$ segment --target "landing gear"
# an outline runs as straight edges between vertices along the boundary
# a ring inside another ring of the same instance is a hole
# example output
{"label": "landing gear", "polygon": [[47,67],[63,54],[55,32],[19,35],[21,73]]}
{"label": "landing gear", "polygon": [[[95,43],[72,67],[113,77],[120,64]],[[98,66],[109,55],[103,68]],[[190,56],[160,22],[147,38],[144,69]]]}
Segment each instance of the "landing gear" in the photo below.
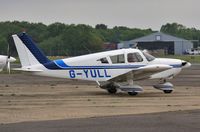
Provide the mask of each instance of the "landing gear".
{"label": "landing gear", "polygon": [[164,90],[162,91],[166,94],[172,93],[174,91],[172,90]]}
{"label": "landing gear", "polygon": [[173,84],[172,84],[168,82],[164,81],[165,82],[160,84],[154,85],[154,88],[161,90],[166,94],[172,93],[174,89],[173,88]]}
{"label": "landing gear", "polygon": [[134,96],[143,91],[143,88],[141,86],[137,85],[132,85],[134,84],[130,85],[122,85],[114,83],[110,82],[112,83],[109,83],[102,85],[99,84],[99,87],[103,89],[108,90],[106,91],[110,94],[116,94],[118,90],[125,92],[132,96]]}
{"label": "landing gear", "polygon": [[106,83],[102,85],[98,82],[99,87],[103,89],[108,90],[106,91],[110,94],[115,94],[117,91],[118,85],[114,83],[110,82],[112,83]]}
{"label": "landing gear", "polygon": [[116,88],[111,88],[107,89],[108,93],[113,94],[114,94],[118,91],[117,90]]}
{"label": "landing gear", "polygon": [[131,92],[128,92],[129,95],[134,96],[138,94],[138,92],[133,92],[135,91]]}

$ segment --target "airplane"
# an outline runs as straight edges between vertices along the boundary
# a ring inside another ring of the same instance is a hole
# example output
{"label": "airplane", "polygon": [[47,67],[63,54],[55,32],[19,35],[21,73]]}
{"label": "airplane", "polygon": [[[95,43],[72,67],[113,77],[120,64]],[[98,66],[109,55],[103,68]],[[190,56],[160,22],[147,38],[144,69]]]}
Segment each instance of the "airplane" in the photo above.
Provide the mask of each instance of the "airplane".
{"label": "airplane", "polygon": [[15,58],[10,56],[0,55],[0,71],[2,71],[7,64],[7,68],[10,74],[10,64],[11,62],[15,62],[17,60]]}
{"label": "airplane", "polygon": [[49,60],[44,54],[37,46],[37,45],[27,33],[23,32],[24,33],[16,34],[12,35],[19,57],[22,67],[13,69],[13,70],[17,70],[29,72],[35,75],[51,77],[64,78],[86,80],[95,81],[100,88],[107,90],[109,94],[114,94],[118,91],[122,91],[126,92],[130,95],[136,95],[144,90],[143,88],[135,83],[137,80],[154,79],[158,80],[157,84],[153,85],[154,88],[161,90],[165,93],[171,93],[174,89],[174,85],[166,81],[173,78],[180,73],[182,69],[190,67],[191,65],[190,63],[183,60],[176,59],[160,58],[156,58],[146,52],[142,51],[138,49],[131,48],[127,49],[119,49],[111,51],[107,51],[74,57],[62,59],[54,60]]}

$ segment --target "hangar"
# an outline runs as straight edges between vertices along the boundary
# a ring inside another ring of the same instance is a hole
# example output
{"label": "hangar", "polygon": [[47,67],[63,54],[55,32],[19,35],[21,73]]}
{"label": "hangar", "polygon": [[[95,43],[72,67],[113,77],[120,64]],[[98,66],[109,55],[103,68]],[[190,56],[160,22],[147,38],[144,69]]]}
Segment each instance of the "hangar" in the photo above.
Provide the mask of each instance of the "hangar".
{"label": "hangar", "polygon": [[123,48],[128,48],[133,47],[133,45],[137,43],[138,48],[141,49],[145,49],[153,51],[156,50],[164,50],[167,54],[176,55],[180,55],[184,54],[184,52],[188,49],[189,49],[193,48],[193,44],[191,41],[181,38],[175,37],[161,32],[157,32],[143,37],[128,41],[122,42],[118,44],[118,49]]}

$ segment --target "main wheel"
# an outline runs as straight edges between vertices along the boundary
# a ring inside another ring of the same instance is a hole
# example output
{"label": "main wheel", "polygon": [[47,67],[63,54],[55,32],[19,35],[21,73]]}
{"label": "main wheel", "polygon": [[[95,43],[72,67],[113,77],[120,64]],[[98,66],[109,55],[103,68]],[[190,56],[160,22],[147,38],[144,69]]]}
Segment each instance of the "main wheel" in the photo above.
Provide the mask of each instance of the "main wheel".
{"label": "main wheel", "polygon": [[164,93],[168,94],[173,92],[173,90],[163,90]]}
{"label": "main wheel", "polygon": [[113,94],[114,94],[118,91],[117,90],[116,88],[111,88],[107,89],[108,93]]}
{"label": "main wheel", "polygon": [[134,96],[138,94],[138,92],[128,92],[129,95]]}

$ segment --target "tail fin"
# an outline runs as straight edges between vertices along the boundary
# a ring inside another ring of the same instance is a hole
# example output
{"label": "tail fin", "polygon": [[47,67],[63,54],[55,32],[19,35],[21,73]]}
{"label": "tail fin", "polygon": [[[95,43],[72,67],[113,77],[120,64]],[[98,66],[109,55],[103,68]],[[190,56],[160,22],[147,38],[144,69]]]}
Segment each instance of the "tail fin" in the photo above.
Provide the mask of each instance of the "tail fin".
{"label": "tail fin", "polygon": [[27,66],[29,66],[39,64],[44,64],[50,62],[50,61],[44,54],[36,45],[32,39],[25,33],[22,33],[18,35],[12,35],[17,51],[21,62],[22,67]]}

